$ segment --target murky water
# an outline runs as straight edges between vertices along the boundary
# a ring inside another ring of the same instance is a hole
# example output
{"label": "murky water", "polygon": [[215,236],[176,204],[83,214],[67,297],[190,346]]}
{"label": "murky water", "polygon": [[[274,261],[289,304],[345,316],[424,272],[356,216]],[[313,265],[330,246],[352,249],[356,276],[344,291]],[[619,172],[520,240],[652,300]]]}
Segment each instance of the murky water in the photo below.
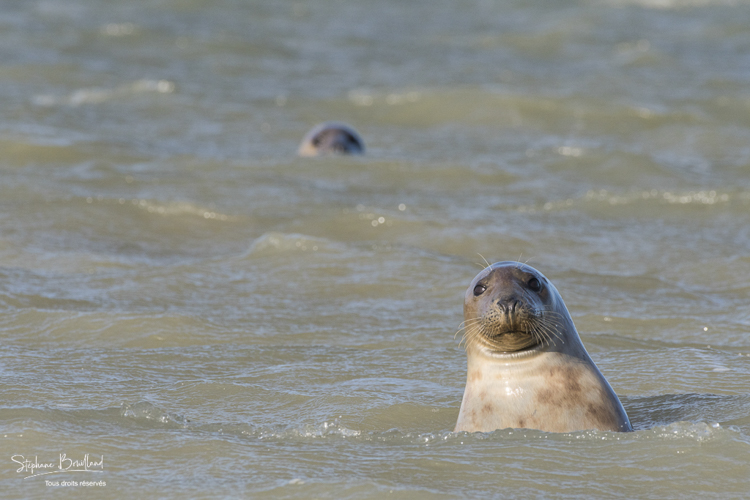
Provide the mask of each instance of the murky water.
{"label": "murky water", "polygon": [[[302,1],[3,1],[0,16],[0,459],[0,488],[5,498],[66,497],[469,498],[747,498],[750,449],[750,3],[745,1],[629,0],[552,2],[430,1],[393,2],[314,0]],[[621,398],[637,432],[626,434],[590,431],[559,435],[519,429],[483,434],[452,433],[465,383],[465,355],[454,335],[462,319],[462,296],[484,260],[526,260],[556,283],[593,358]],[[296,159],[297,143],[313,124],[330,119],[352,123],[366,140],[365,157]],[[16,460],[60,464],[89,460],[91,471],[31,477]]]}

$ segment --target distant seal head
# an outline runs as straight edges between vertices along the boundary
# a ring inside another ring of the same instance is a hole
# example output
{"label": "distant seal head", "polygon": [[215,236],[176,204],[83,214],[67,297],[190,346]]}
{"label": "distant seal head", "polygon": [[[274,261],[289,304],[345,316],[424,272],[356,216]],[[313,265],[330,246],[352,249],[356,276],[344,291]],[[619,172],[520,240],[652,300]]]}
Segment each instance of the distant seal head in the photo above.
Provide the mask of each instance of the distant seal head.
{"label": "distant seal head", "polygon": [[455,431],[488,432],[505,428],[528,428],[551,432],[569,432],[588,429],[615,431],[633,431],[628,417],[618,398],[584,348],[566,306],[554,285],[537,270],[525,264],[507,261],[492,264],[475,277],[465,294],[463,330],[468,362],[467,380]]}
{"label": "distant seal head", "polygon": [[329,154],[360,155],[364,153],[364,142],[358,133],[350,126],[346,124],[338,122],[324,122],[313,127],[304,137],[298,151],[299,156],[307,157]]}

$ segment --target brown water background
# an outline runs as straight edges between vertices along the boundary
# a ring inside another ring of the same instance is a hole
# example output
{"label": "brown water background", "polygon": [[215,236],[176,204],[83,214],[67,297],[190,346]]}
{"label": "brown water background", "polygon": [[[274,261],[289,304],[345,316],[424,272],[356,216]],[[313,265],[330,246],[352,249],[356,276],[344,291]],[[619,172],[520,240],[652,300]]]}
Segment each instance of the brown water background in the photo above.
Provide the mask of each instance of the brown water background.
{"label": "brown water background", "polygon": [[[750,3],[741,0],[433,1],[47,0],[1,1],[0,12],[0,495],[4,498],[652,498],[748,498],[750,485]],[[516,429],[484,434],[452,434],[465,380],[465,355],[454,335],[461,321],[464,291],[484,259],[523,260],[543,272],[560,290],[589,352],[621,398],[637,432],[625,434],[592,431],[558,434]],[[297,143],[311,125],[329,118],[350,123],[364,136],[368,154],[360,158],[296,159]],[[87,455],[105,460],[99,472],[63,473],[26,479],[13,456],[45,462]],[[46,481],[106,481],[106,486],[47,486]]]}

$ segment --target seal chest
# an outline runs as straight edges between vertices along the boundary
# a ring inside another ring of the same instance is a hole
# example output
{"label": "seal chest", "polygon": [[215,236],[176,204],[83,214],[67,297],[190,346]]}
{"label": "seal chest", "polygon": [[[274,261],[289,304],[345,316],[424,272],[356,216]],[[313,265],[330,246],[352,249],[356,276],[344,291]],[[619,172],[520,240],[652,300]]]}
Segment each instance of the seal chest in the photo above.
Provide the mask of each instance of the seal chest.
{"label": "seal chest", "polygon": [[566,432],[588,429],[619,431],[632,431],[628,417],[617,396],[585,350],[567,309],[555,287],[541,273],[527,265],[516,262],[500,262],[487,267],[474,278],[465,295],[464,308],[464,337],[467,355],[467,382],[455,431],[486,432],[504,428],[529,428],[552,432]]}

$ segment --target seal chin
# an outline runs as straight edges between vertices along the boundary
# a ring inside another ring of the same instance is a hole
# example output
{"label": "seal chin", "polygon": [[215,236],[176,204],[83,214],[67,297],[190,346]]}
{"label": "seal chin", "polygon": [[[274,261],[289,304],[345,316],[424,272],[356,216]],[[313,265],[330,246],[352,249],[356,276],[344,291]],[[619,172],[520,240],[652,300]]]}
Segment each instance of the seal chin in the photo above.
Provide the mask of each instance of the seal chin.
{"label": "seal chin", "polygon": [[480,347],[488,356],[499,359],[513,360],[518,359],[529,358],[547,351],[549,346],[535,341],[531,344],[521,348],[512,350],[508,349],[500,349],[496,346],[483,345]]}
{"label": "seal chin", "polygon": [[492,350],[503,352],[516,352],[533,346],[540,343],[540,339],[535,335],[531,334],[526,322],[512,321],[500,323],[494,322],[487,322],[482,325],[480,336],[481,341],[485,343]]}

